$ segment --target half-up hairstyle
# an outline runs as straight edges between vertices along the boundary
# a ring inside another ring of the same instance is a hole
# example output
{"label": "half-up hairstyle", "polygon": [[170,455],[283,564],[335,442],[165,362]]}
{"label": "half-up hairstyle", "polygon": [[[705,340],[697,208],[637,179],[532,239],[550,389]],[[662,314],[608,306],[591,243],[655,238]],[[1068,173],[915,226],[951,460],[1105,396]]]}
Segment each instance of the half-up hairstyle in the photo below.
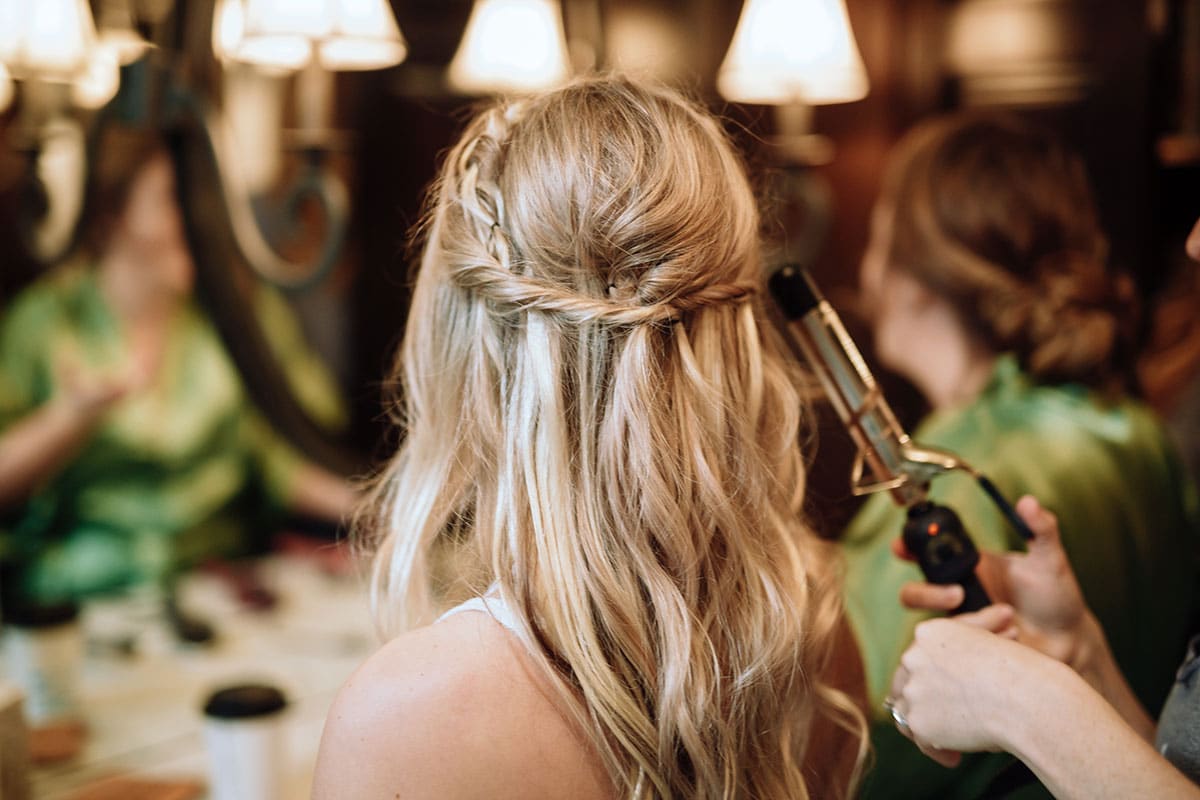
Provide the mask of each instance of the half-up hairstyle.
{"label": "half-up hairstyle", "polygon": [[969,331],[994,352],[1014,352],[1025,370],[1042,382],[1078,382],[1106,386],[1124,378],[1135,324],[1131,284],[1107,269],[1108,244],[1100,226],[1082,162],[1052,136],[1009,116],[962,113],[930,120],[916,127],[902,140],[885,176],[882,199],[894,213],[889,266],[905,270],[950,302]]}
{"label": "half-up hairstyle", "polygon": [[838,576],[830,550],[802,522],[801,379],[763,315],[757,211],[743,168],[716,121],[673,92],[618,78],[595,78],[532,98],[497,103],[474,118],[447,157],[430,197],[423,253],[399,363],[402,447],[378,480],[364,527],[378,541],[373,573],[375,612],[387,633],[431,621],[441,602],[434,567],[447,542],[474,553],[482,577],[474,591],[494,585],[522,622],[527,644],[567,701],[623,797],[805,798],[810,795],[801,765],[815,725],[862,748],[862,715],[823,676],[840,616]]}

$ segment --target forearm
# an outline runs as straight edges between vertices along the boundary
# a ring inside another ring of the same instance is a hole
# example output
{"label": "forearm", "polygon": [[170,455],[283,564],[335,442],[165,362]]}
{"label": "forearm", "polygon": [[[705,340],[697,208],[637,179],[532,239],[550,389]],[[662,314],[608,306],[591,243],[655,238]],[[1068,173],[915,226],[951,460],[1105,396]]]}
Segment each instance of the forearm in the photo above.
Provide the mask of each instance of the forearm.
{"label": "forearm", "polygon": [[334,522],[343,522],[349,520],[359,497],[348,481],[310,462],[302,462],[292,479],[288,497],[288,504],[292,511],[325,519]]}
{"label": "forearm", "polygon": [[38,487],[58,474],[86,442],[93,432],[98,416],[74,406],[68,400],[53,400],[46,403],[14,424],[0,436],[0,508],[14,505],[28,498]]}
{"label": "forearm", "polygon": [[1035,686],[1015,687],[1005,747],[1023,760],[1058,800],[1114,800],[1135,797],[1153,797],[1162,800],[1198,800],[1200,789],[1162,758],[1114,707],[1065,666],[1055,664]]}
{"label": "forearm", "polygon": [[1070,664],[1088,684],[1106,700],[1132,729],[1146,742],[1154,741],[1156,725],[1133,692],[1115,660],[1102,629],[1095,617],[1089,613],[1085,625],[1084,643],[1077,656]]}

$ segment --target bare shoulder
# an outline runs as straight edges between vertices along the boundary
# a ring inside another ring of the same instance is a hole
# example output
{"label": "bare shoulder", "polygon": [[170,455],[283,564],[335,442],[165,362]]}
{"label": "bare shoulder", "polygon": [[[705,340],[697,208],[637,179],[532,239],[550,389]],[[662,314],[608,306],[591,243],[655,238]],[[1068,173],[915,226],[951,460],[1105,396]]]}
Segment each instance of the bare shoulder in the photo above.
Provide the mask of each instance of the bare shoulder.
{"label": "bare shoulder", "polygon": [[313,798],[466,798],[607,797],[611,794],[598,763],[540,681],[519,640],[484,613],[459,613],[433,626],[412,631],[388,643],[362,665],[340,690],[326,721],[314,782]]}

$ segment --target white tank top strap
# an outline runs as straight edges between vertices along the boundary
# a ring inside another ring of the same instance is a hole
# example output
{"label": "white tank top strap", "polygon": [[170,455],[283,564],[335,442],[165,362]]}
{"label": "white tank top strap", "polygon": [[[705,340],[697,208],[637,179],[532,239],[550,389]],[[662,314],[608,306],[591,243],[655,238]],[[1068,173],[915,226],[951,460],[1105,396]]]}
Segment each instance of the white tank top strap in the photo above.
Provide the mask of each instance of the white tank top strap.
{"label": "white tank top strap", "polygon": [[515,614],[494,588],[489,590],[488,594],[471,598],[443,613],[437,621],[439,622],[455,614],[471,611],[478,611],[489,614],[498,622],[519,638],[524,638],[522,628]]}

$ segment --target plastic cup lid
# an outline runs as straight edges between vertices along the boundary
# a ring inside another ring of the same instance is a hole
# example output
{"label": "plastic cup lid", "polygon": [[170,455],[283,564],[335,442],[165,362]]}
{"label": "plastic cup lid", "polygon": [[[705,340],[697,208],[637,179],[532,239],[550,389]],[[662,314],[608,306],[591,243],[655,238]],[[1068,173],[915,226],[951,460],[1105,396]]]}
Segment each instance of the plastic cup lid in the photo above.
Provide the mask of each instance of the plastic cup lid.
{"label": "plastic cup lid", "polygon": [[65,625],[76,621],[79,615],[79,606],[74,601],[49,604],[16,604],[11,607],[6,607],[3,622],[14,627],[30,629],[46,629]]}
{"label": "plastic cup lid", "polygon": [[263,684],[242,684],[219,689],[209,696],[203,710],[205,715],[219,719],[240,719],[258,717],[275,713],[283,709],[288,704],[284,695],[278,688]]}

